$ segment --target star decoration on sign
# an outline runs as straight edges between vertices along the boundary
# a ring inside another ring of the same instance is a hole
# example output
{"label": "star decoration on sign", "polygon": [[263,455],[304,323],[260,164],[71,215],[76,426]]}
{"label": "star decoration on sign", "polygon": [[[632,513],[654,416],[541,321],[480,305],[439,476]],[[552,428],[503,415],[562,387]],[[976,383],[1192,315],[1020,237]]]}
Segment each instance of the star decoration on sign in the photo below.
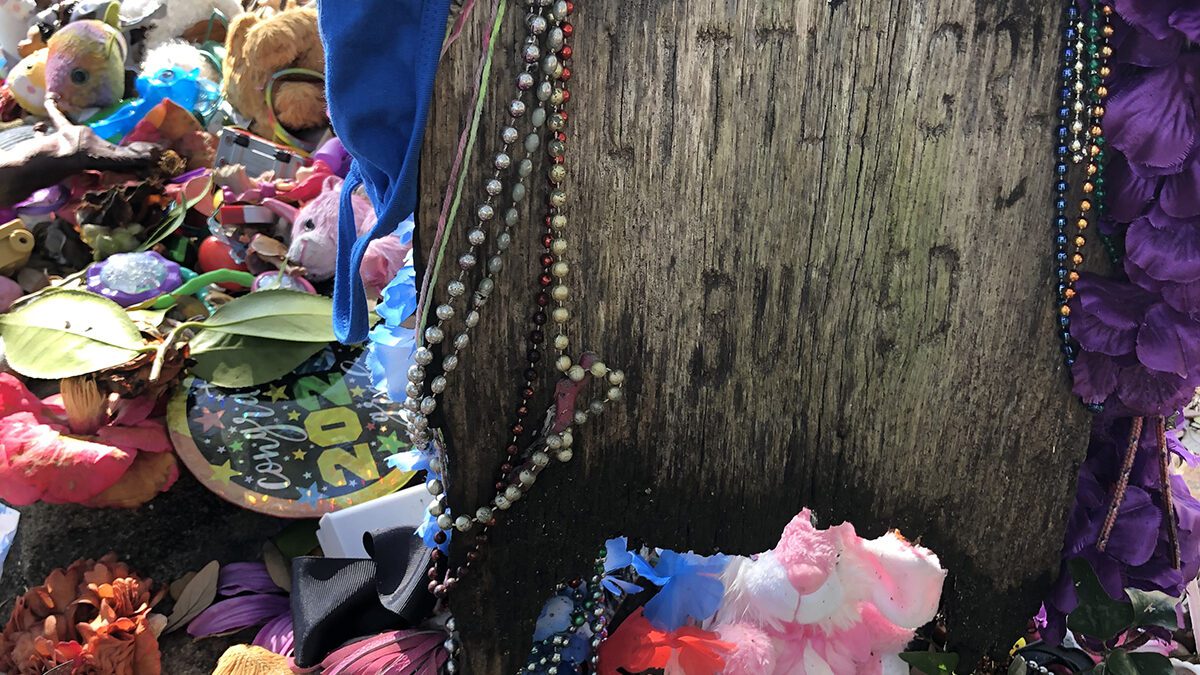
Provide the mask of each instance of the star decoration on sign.
{"label": "star decoration on sign", "polygon": [[395,453],[400,451],[403,446],[399,439],[392,433],[378,436],[379,450],[391,453]]}
{"label": "star decoration on sign", "polygon": [[228,443],[228,448],[235,452],[240,452],[243,448],[243,442],[239,439]]}
{"label": "star decoration on sign", "polygon": [[297,450],[292,453],[292,456],[296,459],[302,461],[305,459],[306,453],[304,450]]}
{"label": "star decoration on sign", "polygon": [[277,402],[287,397],[285,387],[281,385],[276,385],[266,392],[266,396],[272,401]]}
{"label": "star decoration on sign", "polygon": [[218,411],[213,411],[203,407],[203,413],[195,418],[197,423],[201,424],[205,432],[212,430],[214,428],[224,428],[221,418],[221,413]]}
{"label": "star decoration on sign", "polygon": [[231,462],[227,461],[222,466],[210,465],[211,473],[211,479],[221,482],[229,482],[234,477],[242,474],[231,467]]}
{"label": "star decoration on sign", "polygon": [[298,411],[288,411],[287,416],[289,421],[296,421],[300,419],[301,415]]}
{"label": "star decoration on sign", "polygon": [[314,482],[306,488],[297,486],[297,490],[300,495],[298,502],[312,507],[316,507],[318,502],[321,498],[318,488],[318,484]]}

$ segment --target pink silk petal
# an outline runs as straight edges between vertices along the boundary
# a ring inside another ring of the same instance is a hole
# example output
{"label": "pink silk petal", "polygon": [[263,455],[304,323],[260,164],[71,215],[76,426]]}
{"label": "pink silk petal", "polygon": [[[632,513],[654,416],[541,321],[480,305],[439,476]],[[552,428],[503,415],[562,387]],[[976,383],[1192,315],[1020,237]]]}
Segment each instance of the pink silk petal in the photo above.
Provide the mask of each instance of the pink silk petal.
{"label": "pink silk petal", "polygon": [[165,426],[162,421],[145,421],[133,426],[109,426],[101,427],[96,433],[97,438],[105,443],[123,448],[156,453],[171,451],[172,447]]}
{"label": "pink silk petal", "polygon": [[116,412],[112,425],[117,426],[129,426],[136,425],[148,419],[153,412],[157,402],[152,396],[142,396],[134,399],[119,399]]}
{"label": "pink silk petal", "polygon": [[61,434],[57,429],[39,422],[31,413],[25,412],[0,419],[0,499],[15,505],[26,505],[38,500],[50,503],[81,503],[92,499],[117,482],[134,461],[134,455],[118,448]]}

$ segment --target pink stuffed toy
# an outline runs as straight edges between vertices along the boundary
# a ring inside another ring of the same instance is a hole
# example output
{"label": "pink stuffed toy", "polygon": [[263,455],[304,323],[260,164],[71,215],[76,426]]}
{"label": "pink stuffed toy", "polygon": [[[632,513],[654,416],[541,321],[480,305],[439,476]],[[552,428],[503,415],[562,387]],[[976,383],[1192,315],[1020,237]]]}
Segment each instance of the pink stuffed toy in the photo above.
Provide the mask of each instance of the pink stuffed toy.
{"label": "pink stuffed toy", "polygon": [[[263,199],[263,205],[291,223],[291,235],[289,241],[288,262],[305,268],[305,278],[315,282],[325,281],[333,277],[336,263],[338,214],[343,180],[336,176],[329,176],[324,181],[321,193],[299,209],[274,198]],[[367,292],[375,297],[388,284],[403,265],[405,257],[411,247],[411,242],[404,242],[397,236],[392,235],[377,239],[368,246],[360,270]],[[376,219],[373,207],[365,196],[355,194],[352,199],[357,232],[361,236],[374,226]]]}

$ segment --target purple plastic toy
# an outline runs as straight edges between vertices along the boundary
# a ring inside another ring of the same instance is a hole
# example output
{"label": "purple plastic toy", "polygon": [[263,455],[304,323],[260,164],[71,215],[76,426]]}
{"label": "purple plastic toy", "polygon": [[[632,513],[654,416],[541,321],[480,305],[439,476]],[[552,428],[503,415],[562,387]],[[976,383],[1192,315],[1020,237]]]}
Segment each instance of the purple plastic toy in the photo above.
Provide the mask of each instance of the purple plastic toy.
{"label": "purple plastic toy", "polygon": [[181,266],[152,251],[116,254],[101,262],[93,264],[87,270],[87,286],[88,290],[113,300],[124,308],[159,296],[174,290],[182,285]]}

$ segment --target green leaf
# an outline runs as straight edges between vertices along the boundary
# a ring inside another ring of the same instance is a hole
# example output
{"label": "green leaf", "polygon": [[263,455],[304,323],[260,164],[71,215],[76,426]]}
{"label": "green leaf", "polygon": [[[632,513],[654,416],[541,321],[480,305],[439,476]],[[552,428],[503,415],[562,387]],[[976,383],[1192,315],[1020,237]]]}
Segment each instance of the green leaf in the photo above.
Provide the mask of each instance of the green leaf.
{"label": "green leaf", "polygon": [[1069,562],[1069,568],[1080,605],[1069,614],[1067,621],[1070,629],[1091,637],[1107,641],[1133,624],[1133,610],[1131,605],[1112,599],[1104,590],[1089,564],[1083,558],[1075,558]]}
{"label": "green leaf", "polygon": [[899,654],[901,659],[919,671],[928,675],[935,675],[952,674],[958,665],[959,657],[956,653],[948,653],[924,651],[920,652],[907,652]]}
{"label": "green leaf", "polygon": [[138,247],[137,251],[144,251],[149,250],[175,232],[182,224],[188,211],[211,194],[212,182],[212,177],[210,176],[202,189],[198,191],[196,196],[181,203],[177,201],[172,204],[163,222],[158,225],[148,239]]}
{"label": "green leaf", "polygon": [[1159,626],[1173,631],[1178,628],[1176,608],[1180,601],[1176,598],[1162,592],[1156,591],[1148,592],[1131,588],[1124,591],[1130,599],[1132,604],[1134,617],[1134,626]]}
{"label": "green leaf", "polygon": [[318,523],[317,519],[303,519],[294,521],[282,530],[272,541],[286,559],[290,560],[295,557],[308,555],[319,546],[316,534]]}
{"label": "green leaf", "polygon": [[297,342],[312,342],[327,343],[334,340],[332,328],[332,302],[330,298],[296,291],[278,289],[255,292],[237,298],[219,308],[205,321],[196,325],[202,329],[241,335]]}
{"label": "green leaf", "polygon": [[1174,675],[1175,670],[1169,658],[1160,654],[1148,652],[1139,652],[1137,653],[1129,653],[1128,656],[1134,667],[1134,671],[1139,675]]}
{"label": "green leaf", "polygon": [[201,330],[189,343],[191,356],[197,363],[192,369],[193,374],[216,386],[233,388],[253,386],[272,381],[292,371],[313,355],[325,347],[325,343],[287,341],[206,330]]}
{"label": "green leaf", "polygon": [[81,375],[124,364],[147,349],[138,329],[119,305],[101,296],[86,291],[60,290],[42,296],[0,317],[0,335],[5,340],[7,361],[15,371],[28,377],[43,379],[59,379]]}
{"label": "green leaf", "polygon": [[156,328],[162,325],[168,311],[168,309],[141,309],[133,310],[127,309],[126,312],[129,317],[135,324],[139,323]]}
{"label": "green leaf", "polygon": [[1137,675],[1138,672],[1134,664],[1130,659],[1129,653],[1122,650],[1114,650],[1108,654],[1102,663],[1095,669],[1108,675]]}
{"label": "green leaf", "polygon": [[1027,675],[1029,669],[1025,659],[1018,655],[1011,662],[1006,675]]}

